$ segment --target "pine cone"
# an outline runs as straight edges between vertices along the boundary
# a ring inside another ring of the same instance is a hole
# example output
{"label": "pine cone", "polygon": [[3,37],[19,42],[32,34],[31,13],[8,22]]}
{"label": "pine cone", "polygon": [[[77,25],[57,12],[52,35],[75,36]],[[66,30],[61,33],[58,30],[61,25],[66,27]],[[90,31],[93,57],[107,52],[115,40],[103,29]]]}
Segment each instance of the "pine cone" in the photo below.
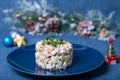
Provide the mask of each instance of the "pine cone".
{"label": "pine cone", "polygon": [[59,26],[60,22],[58,18],[54,17],[55,18],[51,18],[46,21],[45,25],[47,32],[58,32],[59,30]]}
{"label": "pine cone", "polygon": [[92,24],[92,22],[86,19],[82,21],[78,24],[77,29],[77,31],[80,36],[89,36],[93,33],[92,32],[94,29],[95,28]]}
{"label": "pine cone", "polygon": [[35,23],[36,25],[35,21],[30,19],[31,20],[27,20],[25,24],[26,31],[31,32],[35,31]]}

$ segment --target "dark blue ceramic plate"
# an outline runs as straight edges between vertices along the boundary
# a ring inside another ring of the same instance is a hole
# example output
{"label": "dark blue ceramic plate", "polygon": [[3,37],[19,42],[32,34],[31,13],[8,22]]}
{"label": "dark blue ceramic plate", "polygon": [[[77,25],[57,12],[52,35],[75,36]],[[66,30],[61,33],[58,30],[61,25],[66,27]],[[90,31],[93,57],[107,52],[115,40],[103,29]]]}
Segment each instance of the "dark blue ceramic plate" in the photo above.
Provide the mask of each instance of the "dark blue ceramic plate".
{"label": "dark blue ceramic plate", "polygon": [[48,70],[44,70],[37,66],[35,62],[35,45],[31,45],[20,48],[17,49],[12,52],[7,56],[7,60],[10,66],[15,70],[19,72],[20,72],[31,75],[36,76],[49,77],[53,77],[60,76],[58,77],[65,76],[69,76],[73,75],[72,76],[88,72],[93,70],[99,67],[103,64],[105,60],[103,55],[99,52],[91,48],[87,47],[74,44],[73,45],[74,50],[73,53],[73,61],[72,66],[67,68],[64,70],[58,70],[52,71]]}

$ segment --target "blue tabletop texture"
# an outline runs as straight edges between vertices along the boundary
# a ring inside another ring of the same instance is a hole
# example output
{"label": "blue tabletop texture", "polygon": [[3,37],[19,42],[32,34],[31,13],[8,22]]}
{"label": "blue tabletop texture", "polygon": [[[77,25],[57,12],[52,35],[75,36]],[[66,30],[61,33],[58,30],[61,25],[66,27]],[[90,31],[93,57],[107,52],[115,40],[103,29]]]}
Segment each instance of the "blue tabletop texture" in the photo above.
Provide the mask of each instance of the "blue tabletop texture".
{"label": "blue tabletop texture", "polygon": [[[65,12],[73,12],[77,7],[80,12],[85,13],[89,10],[94,9],[99,9],[106,15],[108,15],[110,12],[115,11],[116,13],[113,19],[119,22],[120,22],[120,0],[48,0],[48,2],[54,6],[59,8],[60,11]],[[6,59],[7,55],[14,50],[18,48],[17,46],[9,47],[5,47],[2,45],[2,41],[3,37],[9,34],[9,31],[12,31],[7,27],[9,26],[2,21],[2,20],[4,16],[3,12],[1,12],[5,9],[10,8],[14,8],[15,10],[16,3],[15,5],[16,0],[2,0],[4,1],[0,1],[0,80],[42,80],[40,79],[31,77],[23,75],[20,74],[15,71],[9,67]],[[88,73],[81,75],[78,76],[78,79],[75,79],[76,80],[120,80],[120,63],[115,64],[117,65],[103,65],[99,68],[98,69]],[[69,41],[72,43],[83,45],[83,46],[87,46],[93,48],[97,50],[104,55],[105,55],[108,48],[108,43],[107,41],[103,41],[95,39],[92,39],[84,37],[77,36],[73,36],[69,34],[64,34],[64,36],[57,36],[55,37],[59,37]],[[39,40],[43,39],[48,35],[38,35],[34,36],[24,33],[20,33],[24,36],[25,36],[27,43],[27,45],[34,44]],[[118,56],[120,56],[120,37],[119,37],[115,40],[114,45],[115,51]]]}

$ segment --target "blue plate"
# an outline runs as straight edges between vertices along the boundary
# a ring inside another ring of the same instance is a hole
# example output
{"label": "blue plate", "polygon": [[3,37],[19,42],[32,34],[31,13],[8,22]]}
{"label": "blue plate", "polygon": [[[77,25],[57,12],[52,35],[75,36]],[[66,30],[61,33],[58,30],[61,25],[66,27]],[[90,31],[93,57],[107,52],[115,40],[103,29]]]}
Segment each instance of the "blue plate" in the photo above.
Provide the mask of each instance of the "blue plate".
{"label": "blue plate", "polygon": [[36,76],[49,77],[53,77],[60,76],[58,77],[65,76],[69,76],[73,75],[71,76],[77,75],[91,71],[99,67],[104,63],[105,59],[103,55],[101,53],[94,49],[87,47],[75,44],[73,44],[74,51],[73,52],[73,61],[72,66],[67,68],[64,70],[53,70],[55,71],[46,70],[42,69],[36,65],[35,60],[35,45],[30,45],[20,48],[17,49],[12,52],[7,56],[7,60],[10,66],[11,67],[15,70],[19,72],[21,72],[29,75]]}

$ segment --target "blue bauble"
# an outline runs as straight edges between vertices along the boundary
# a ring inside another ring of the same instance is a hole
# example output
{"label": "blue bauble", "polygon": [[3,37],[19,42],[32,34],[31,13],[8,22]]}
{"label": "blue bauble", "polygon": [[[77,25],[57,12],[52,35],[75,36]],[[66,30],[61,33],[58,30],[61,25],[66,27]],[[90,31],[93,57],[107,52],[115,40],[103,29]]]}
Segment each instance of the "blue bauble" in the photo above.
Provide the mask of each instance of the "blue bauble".
{"label": "blue bauble", "polygon": [[2,41],[3,45],[7,47],[9,47],[13,45],[13,38],[10,36],[5,36]]}

